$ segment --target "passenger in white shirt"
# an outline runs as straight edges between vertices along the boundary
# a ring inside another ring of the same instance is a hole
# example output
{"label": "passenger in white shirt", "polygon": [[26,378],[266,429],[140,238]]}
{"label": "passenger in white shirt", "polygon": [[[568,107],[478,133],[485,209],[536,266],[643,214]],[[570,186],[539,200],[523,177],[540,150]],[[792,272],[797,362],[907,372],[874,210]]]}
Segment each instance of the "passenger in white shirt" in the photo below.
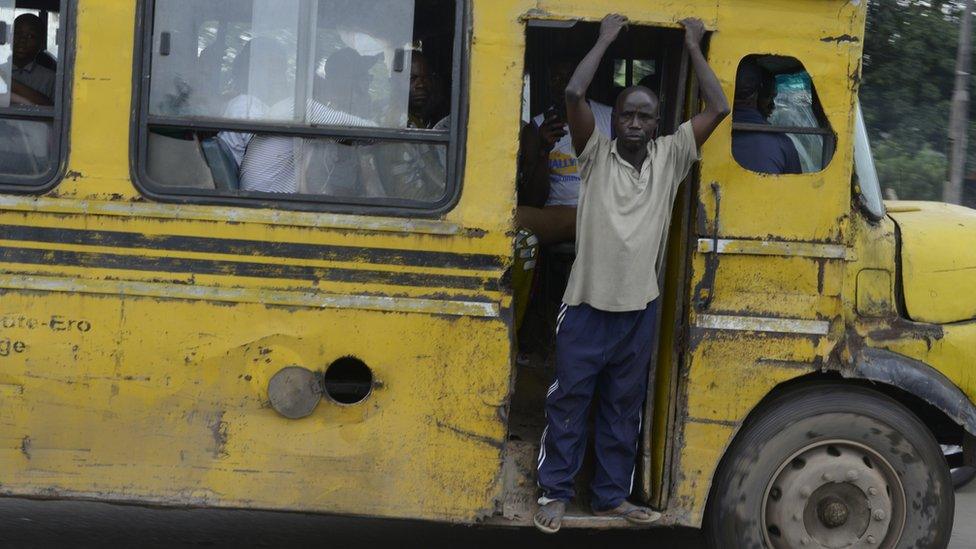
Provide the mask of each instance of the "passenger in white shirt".
{"label": "passenger in white shirt", "polygon": [[[521,139],[519,194],[516,224],[533,232],[544,245],[575,240],[576,214],[580,184],[577,156],[573,149],[566,122],[564,93],[570,77],[575,69],[577,61],[565,58],[556,61],[549,67],[548,84],[551,108],[544,113],[538,115],[523,130]],[[611,137],[612,107],[590,100],[590,105],[595,117],[597,130]]]}
{"label": "passenger in white shirt", "polygon": [[[289,84],[285,70],[287,66],[288,58],[287,52],[281,43],[272,38],[256,37],[245,44],[233,62],[231,87],[236,95],[227,103],[222,117],[235,121],[248,120],[269,121],[270,105],[275,105],[289,95]],[[237,165],[241,165],[248,145],[253,137],[253,133],[225,131],[219,133],[218,137],[230,150]],[[251,71],[261,74],[261,78],[250,80]]]}
{"label": "passenger in white shirt", "polygon": [[54,71],[37,63],[36,60],[43,48],[44,31],[42,22],[38,16],[31,14],[24,14],[16,18],[15,22],[13,48],[13,83],[12,90],[15,102],[32,105],[45,106],[53,105],[56,85],[56,75]]}
{"label": "passenger in white shirt", "polygon": [[[348,140],[313,139],[275,135],[257,135],[252,138],[242,159],[240,177],[242,190],[277,193],[309,193],[336,196],[383,196],[384,192],[375,173],[360,156],[360,143]],[[354,50],[346,48],[333,53],[326,63],[326,78],[316,82],[316,98],[307,104],[307,122],[320,126],[343,126],[364,127],[377,126],[374,122],[356,114],[368,112],[368,105],[360,104],[369,100],[370,69],[379,58],[361,56]],[[286,100],[269,109],[269,118],[276,120],[292,120],[294,116],[291,100]],[[314,173],[314,177],[308,177],[310,171]]]}

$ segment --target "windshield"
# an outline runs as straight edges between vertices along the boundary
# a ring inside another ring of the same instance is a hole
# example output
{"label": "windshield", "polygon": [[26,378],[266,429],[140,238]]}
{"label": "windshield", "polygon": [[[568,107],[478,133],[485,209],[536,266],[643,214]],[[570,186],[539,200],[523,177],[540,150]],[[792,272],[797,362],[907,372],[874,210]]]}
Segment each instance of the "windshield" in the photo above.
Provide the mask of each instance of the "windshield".
{"label": "windshield", "polygon": [[855,170],[863,206],[872,218],[879,219],[885,215],[885,207],[883,202],[879,180],[877,174],[863,117],[858,104],[856,111],[854,150],[855,154]]}

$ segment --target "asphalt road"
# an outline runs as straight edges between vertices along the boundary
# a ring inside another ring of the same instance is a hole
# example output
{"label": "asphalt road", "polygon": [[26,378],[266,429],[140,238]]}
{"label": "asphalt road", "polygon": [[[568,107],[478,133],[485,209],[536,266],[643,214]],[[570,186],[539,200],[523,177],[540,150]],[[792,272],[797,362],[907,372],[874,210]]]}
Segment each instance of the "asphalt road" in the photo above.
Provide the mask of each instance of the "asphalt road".
{"label": "asphalt road", "polygon": [[[494,529],[437,525],[399,521],[386,521],[247,511],[179,510],[155,509],[84,502],[55,502],[0,499],[0,548],[100,547],[152,549],[157,548],[323,547],[336,548],[380,546],[438,548],[539,548],[594,549],[657,548],[697,549],[702,547],[694,530],[659,530],[624,532],[591,532],[567,531],[554,536],[545,536],[530,529]],[[976,549],[976,489],[975,485],[957,495],[957,513],[951,549]]]}

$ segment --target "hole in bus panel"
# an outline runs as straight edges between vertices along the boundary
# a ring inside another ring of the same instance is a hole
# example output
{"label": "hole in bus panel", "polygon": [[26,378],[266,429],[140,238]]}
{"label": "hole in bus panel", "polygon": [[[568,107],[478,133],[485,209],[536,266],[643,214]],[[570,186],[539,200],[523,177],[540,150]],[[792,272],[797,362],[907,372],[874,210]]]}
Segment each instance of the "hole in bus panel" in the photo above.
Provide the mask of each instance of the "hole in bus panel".
{"label": "hole in bus panel", "polygon": [[[517,236],[512,282],[516,302],[517,332],[517,371],[510,423],[510,439],[536,447],[544,426],[544,404],[547,390],[554,376],[555,360],[555,333],[557,314],[575,256],[574,235],[576,193],[552,195],[552,184],[567,177],[567,167],[575,174],[575,155],[571,156],[571,144],[559,143],[549,157],[550,193],[546,203],[533,202],[525,194],[537,195],[527,186],[525,161],[520,161],[519,182],[519,223],[522,227]],[[609,133],[609,113],[620,92],[630,85],[644,85],[656,92],[661,100],[660,135],[672,134],[683,120],[683,84],[679,70],[684,49],[682,30],[631,26],[608,51],[588,92],[591,102],[604,106]],[[576,65],[595,43],[599,28],[598,23],[578,23],[569,28],[529,25],[527,32],[523,102],[523,140],[553,109],[563,116],[565,87]],[[579,495],[585,498],[588,491],[581,489]],[[589,467],[584,467],[582,478],[586,477]],[[563,229],[569,224],[569,239]]]}
{"label": "hole in bus panel", "polygon": [[[456,0],[398,0],[387,3],[363,3],[352,0],[220,0],[192,7],[170,0],[155,3],[151,73],[147,111],[150,116],[185,120],[186,125],[153,125],[150,120],[146,141],[145,170],[150,180],[162,193],[319,201],[366,199],[435,203],[447,193],[447,142],[407,142],[381,137],[328,137],[328,127],[378,132],[410,129],[444,133],[449,130]],[[302,136],[286,134],[289,126],[316,131]]]}
{"label": "hole in bus panel", "polygon": [[56,167],[58,160],[58,146],[54,128],[54,105],[58,102],[57,81],[59,51],[58,34],[61,22],[61,0],[0,0],[0,109],[10,109],[10,114],[0,115],[0,177],[9,177],[11,183],[30,184],[50,176]]}

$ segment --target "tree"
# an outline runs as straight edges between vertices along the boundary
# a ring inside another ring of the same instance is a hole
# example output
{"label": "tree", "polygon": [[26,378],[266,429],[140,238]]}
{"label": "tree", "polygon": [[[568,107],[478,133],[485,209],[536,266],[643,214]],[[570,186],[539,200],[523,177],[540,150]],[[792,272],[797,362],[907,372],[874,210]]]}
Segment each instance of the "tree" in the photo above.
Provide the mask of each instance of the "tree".
{"label": "tree", "polygon": [[[860,96],[866,123],[874,145],[879,174],[885,173],[889,178],[882,177],[882,186],[897,188],[900,198],[939,199],[947,172],[936,178],[937,166],[947,168],[949,114],[953,89],[959,14],[963,3],[955,0],[871,0],[868,6],[868,18],[864,49],[863,81]],[[898,169],[922,169],[917,181],[906,179],[914,176]],[[970,125],[970,143],[976,142],[976,125]]]}

